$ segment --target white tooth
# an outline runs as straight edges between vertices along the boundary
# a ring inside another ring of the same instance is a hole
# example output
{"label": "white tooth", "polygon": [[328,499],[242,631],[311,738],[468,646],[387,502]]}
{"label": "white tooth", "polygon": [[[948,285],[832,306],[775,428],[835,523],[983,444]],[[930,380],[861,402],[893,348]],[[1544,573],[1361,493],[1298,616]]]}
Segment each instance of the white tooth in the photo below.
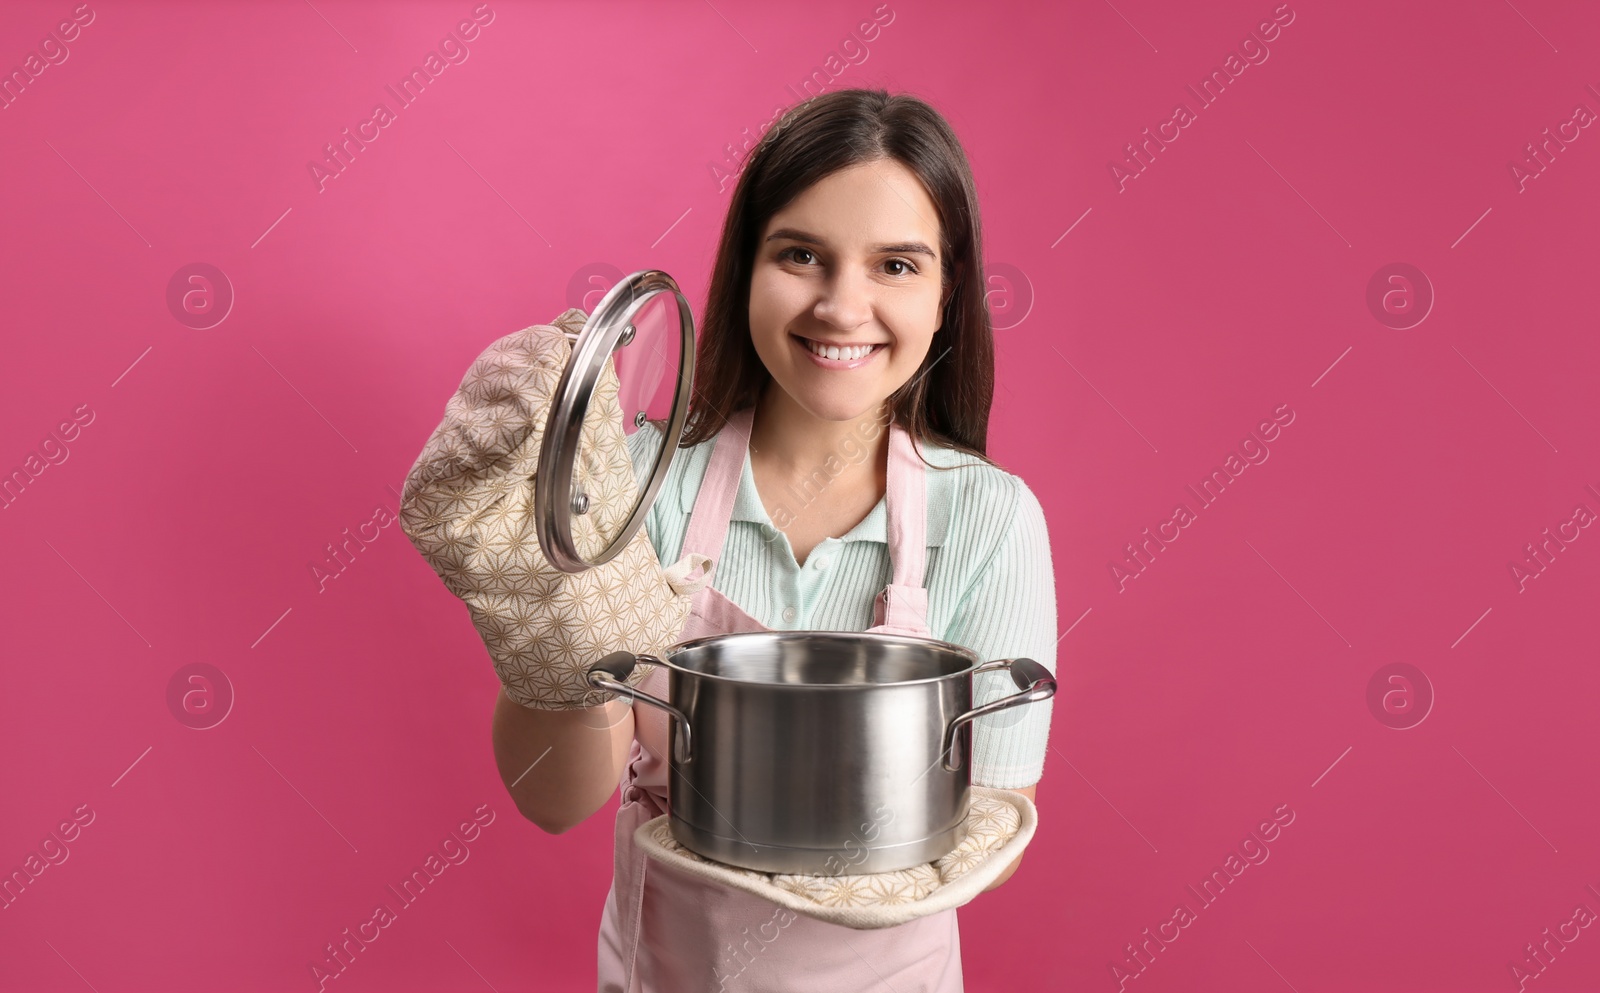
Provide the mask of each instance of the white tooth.
{"label": "white tooth", "polygon": [[833,360],[837,360],[840,356],[840,350],[835,346],[828,346],[825,352],[826,357]]}

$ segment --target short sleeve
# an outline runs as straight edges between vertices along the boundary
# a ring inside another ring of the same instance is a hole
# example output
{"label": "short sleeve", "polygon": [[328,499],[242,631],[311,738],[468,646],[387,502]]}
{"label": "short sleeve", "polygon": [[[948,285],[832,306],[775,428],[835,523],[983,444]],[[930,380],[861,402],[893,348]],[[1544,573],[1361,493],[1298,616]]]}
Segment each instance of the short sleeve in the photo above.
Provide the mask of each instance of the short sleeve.
{"label": "short sleeve", "polygon": [[[1057,626],[1055,581],[1047,525],[1039,500],[1019,477],[1010,476],[1016,492],[1015,513],[1000,542],[956,608],[946,640],[971,648],[983,661],[1027,657],[1039,663],[1053,674],[1056,670]],[[1013,789],[1035,785],[1043,775],[1054,698],[982,716],[973,722],[973,785]],[[981,705],[1019,691],[1006,671],[981,673],[974,677],[974,705]]]}

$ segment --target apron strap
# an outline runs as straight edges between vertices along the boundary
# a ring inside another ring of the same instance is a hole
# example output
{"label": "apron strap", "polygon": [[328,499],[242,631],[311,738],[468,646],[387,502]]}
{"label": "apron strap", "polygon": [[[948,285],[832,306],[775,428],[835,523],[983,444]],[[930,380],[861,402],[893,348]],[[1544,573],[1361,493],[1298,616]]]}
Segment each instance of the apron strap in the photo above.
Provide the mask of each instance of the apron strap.
{"label": "apron strap", "polygon": [[[886,472],[886,535],[891,563],[891,582],[878,596],[875,611],[875,626],[926,630],[927,607],[925,587],[927,507],[925,466],[909,433],[897,422],[890,425]],[[748,452],[755,407],[747,407],[731,415],[715,439],[710,460],[694,502],[680,556],[703,555],[716,562],[721,555]]]}
{"label": "apron strap", "polygon": [[922,588],[926,559],[927,506],[925,466],[909,433],[897,423],[891,425],[887,470],[887,516],[886,531],[892,565],[892,585]]}
{"label": "apron strap", "polygon": [[680,556],[696,553],[709,557],[714,562],[720,560],[742,472],[748,453],[750,431],[753,420],[754,408],[750,406],[731,415],[715,439],[709,464],[693,505]]}
{"label": "apron strap", "polygon": [[909,433],[897,422],[891,425],[887,470],[887,519],[886,530],[893,577],[875,599],[872,631],[930,638],[928,594],[923,584],[926,559],[926,530],[927,510],[925,466]]}

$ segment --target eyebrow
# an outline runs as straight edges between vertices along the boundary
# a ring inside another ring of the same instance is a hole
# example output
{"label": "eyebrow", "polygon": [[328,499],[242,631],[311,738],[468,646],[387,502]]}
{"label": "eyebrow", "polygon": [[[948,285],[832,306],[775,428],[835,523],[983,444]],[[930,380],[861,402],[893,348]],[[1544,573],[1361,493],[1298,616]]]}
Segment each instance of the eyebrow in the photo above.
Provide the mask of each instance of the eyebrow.
{"label": "eyebrow", "polygon": [[[922,254],[937,259],[936,253],[922,242],[903,242],[876,246],[872,250],[872,254],[893,253]],[[826,248],[826,242],[820,237],[798,229],[785,227],[778,229],[768,236],[766,241],[786,239]]]}

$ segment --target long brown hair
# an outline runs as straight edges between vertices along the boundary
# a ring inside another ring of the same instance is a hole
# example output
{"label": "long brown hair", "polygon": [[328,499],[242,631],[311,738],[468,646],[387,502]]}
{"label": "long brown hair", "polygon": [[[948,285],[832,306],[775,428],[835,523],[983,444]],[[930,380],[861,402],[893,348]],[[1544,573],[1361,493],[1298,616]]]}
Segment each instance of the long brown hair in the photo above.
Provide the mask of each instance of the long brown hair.
{"label": "long brown hair", "polygon": [[749,321],[749,295],[757,243],[770,218],[814,183],[841,168],[886,158],[896,160],[918,177],[939,211],[943,319],[920,369],[886,401],[894,419],[916,439],[967,452],[993,464],[986,454],[987,431],[994,386],[994,338],[982,283],[981,225],[976,190],[969,163],[952,127],[935,109],[915,96],[859,87],[816,96],[790,109],[763,136],[750,155],[735,187],[722,231],[696,347],[695,383],[681,448],[712,438],[733,413],[755,404],[771,376],[755,351]]}

